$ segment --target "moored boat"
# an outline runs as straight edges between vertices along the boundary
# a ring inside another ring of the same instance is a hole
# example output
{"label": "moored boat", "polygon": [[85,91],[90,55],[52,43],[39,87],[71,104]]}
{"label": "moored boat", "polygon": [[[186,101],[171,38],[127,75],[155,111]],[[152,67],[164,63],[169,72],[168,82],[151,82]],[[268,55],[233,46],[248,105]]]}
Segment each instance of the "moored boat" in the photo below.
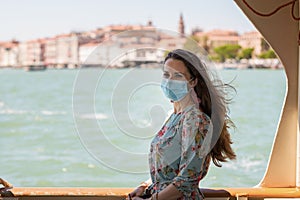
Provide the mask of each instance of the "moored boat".
{"label": "moored boat", "polygon": [[27,71],[41,71],[46,69],[46,66],[42,65],[32,65],[24,67],[24,70]]}

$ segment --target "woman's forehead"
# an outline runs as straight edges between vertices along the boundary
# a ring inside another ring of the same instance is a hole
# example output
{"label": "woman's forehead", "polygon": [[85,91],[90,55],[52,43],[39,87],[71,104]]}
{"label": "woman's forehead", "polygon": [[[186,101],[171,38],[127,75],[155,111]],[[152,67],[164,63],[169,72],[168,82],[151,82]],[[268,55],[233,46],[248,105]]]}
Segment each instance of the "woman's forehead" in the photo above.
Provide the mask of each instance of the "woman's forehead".
{"label": "woman's forehead", "polygon": [[164,67],[164,71],[169,71],[174,73],[176,72],[184,74],[187,74],[188,72],[187,68],[182,61],[174,59],[169,59],[165,62]]}

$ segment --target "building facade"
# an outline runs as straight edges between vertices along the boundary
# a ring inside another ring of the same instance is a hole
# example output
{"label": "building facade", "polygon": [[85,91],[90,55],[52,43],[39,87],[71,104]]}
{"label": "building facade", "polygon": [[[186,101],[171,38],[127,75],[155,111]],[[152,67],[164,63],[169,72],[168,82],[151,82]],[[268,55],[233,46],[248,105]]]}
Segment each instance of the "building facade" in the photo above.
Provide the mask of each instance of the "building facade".
{"label": "building facade", "polygon": [[[9,67],[44,66],[48,68],[74,68],[81,65],[90,66],[105,66],[114,65],[118,67],[126,66],[130,63],[141,63],[143,58],[145,62],[162,62],[164,54],[161,50],[168,51],[179,48],[183,48],[187,43],[187,39],[185,36],[185,26],[182,13],[179,18],[178,27],[178,32],[165,31],[159,30],[153,26],[151,20],[145,25],[112,25],[85,32],[74,32],[66,34],[62,34],[49,38],[39,39],[22,42],[13,41],[0,43],[0,67]],[[256,31],[250,32],[240,35],[236,31],[228,30],[218,30],[204,31],[197,29],[192,32],[192,36],[197,40],[199,46],[203,47],[208,53],[212,54],[215,48],[221,46],[230,44],[233,45],[239,45],[243,48],[253,48],[253,58],[270,48],[261,35]],[[119,56],[119,62],[115,61]]]}
{"label": "building facade", "polygon": [[0,43],[0,67],[13,67],[18,66],[18,55],[19,57],[18,48],[19,42],[14,40],[10,42],[6,42]]}
{"label": "building facade", "polygon": [[239,39],[239,45],[243,48],[251,48],[255,49],[253,51],[252,57],[256,57],[265,51],[269,50],[271,48],[262,36],[258,31],[250,31],[252,32],[247,32],[241,35]]}

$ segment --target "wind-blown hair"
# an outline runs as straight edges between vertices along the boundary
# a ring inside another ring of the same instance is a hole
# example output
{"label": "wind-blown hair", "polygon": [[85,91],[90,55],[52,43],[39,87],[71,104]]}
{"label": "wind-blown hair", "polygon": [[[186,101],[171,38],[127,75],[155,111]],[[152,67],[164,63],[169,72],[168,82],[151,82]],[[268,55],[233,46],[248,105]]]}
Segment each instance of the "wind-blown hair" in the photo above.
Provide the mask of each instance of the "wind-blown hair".
{"label": "wind-blown hair", "polygon": [[206,114],[210,117],[213,125],[213,132],[212,139],[210,145],[210,150],[208,154],[211,158],[213,162],[216,166],[220,167],[222,166],[220,162],[226,162],[228,158],[231,160],[236,158],[236,155],[233,150],[231,146],[232,142],[229,131],[230,128],[235,127],[234,124],[228,115],[228,105],[231,100],[226,98],[226,92],[228,88],[235,90],[233,87],[228,84],[224,84],[217,76],[212,74],[211,70],[207,69],[205,64],[193,53],[189,51],[181,49],[177,49],[168,53],[164,61],[164,63],[170,58],[182,61],[187,68],[190,74],[192,79],[197,79],[197,84],[194,88],[195,92],[197,96],[200,100],[199,107]]}

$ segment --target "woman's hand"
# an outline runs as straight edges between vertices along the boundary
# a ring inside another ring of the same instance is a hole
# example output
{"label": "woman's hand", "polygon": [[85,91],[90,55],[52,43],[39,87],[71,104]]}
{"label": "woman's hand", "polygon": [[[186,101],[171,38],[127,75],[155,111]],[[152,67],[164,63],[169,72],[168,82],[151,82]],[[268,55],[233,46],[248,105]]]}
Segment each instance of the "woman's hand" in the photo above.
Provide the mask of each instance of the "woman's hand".
{"label": "woman's hand", "polygon": [[14,187],[11,185],[13,184],[11,184],[3,179],[1,177],[0,179],[0,184],[1,184],[6,188]]}
{"label": "woman's hand", "polygon": [[131,199],[134,200],[150,200],[151,198],[144,199],[140,197],[135,197]]}
{"label": "woman's hand", "polygon": [[127,196],[126,200],[131,200],[130,197],[133,199],[138,199],[136,198],[141,199],[143,199],[137,196],[141,196],[143,194],[146,187],[144,186],[140,186],[135,189],[135,190],[128,194],[128,198]]}

